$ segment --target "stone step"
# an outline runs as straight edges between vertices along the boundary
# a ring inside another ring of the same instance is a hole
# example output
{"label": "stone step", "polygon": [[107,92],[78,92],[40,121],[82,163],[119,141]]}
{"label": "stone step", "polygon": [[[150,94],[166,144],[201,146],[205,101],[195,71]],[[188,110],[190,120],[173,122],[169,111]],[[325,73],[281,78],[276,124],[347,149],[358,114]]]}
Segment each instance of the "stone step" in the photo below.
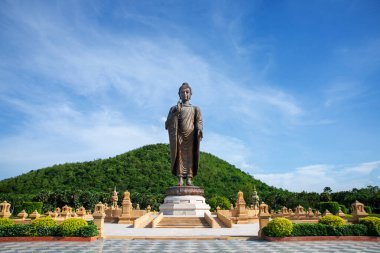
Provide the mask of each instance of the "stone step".
{"label": "stone step", "polygon": [[159,228],[210,228],[210,226],[205,219],[206,218],[198,217],[164,217],[161,221],[157,226]]}

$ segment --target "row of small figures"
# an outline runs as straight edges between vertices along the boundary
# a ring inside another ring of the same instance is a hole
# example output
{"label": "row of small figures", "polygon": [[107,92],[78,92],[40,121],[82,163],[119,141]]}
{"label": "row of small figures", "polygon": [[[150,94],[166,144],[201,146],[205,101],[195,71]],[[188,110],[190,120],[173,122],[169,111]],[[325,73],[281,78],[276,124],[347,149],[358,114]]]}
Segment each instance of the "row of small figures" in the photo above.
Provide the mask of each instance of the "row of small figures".
{"label": "row of small figures", "polygon": [[[108,206],[108,204],[106,203],[103,205],[105,206],[105,210],[111,209],[114,210],[120,209],[120,208],[117,204],[116,206],[114,205]],[[136,205],[136,209],[135,207],[134,209],[132,205],[132,209],[139,210],[140,210],[140,206],[138,202]],[[145,210],[148,212],[152,211],[151,210],[151,207],[152,206],[148,205]]]}
{"label": "row of small figures", "polygon": [[[53,212],[49,211],[45,213],[46,216],[50,216],[54,219],[60,217],[64,218],[77,217],[83,217],[87,215],[92,215],[92,214],[91,210],[85,211],[87,210],[83,207],[78,208],[75,213],[73,212],[71,207],[68,207],[67,205],[62,208],[62,212],[59,207],[54,210],[56,211]],[[36,209],[34,212],[29,215],[29,218],[34,219],[38,219],[41,215]],[[26,219],[28,216],[28,213],[24,210],[23,210],[16,216],[22,219]]]}
{"label": "row of small figures", "polygon": [[[309,218],[313,217],[317,218],[321,216],[332,215],[332,213],[328,212],[330,211],[326,209],[326,210],[322,215],[318,210],[315,212],[313,212],[312,208],[308,208],[308,210],[309,211],[305,212],[303,207],[301,206],[297,206],[295,212],[290,208],[288,209],[285,207],[282,208],[280,212],[279,210],[277,213],[273,210],[272,209],[270,214],[274,217],[277,216],[277,217],[281,216],[300,217],[298,216],[311,217]],[[343,217],[345,217],[345,214],[341,211],[340,207],[339,209],[338,216]]]}

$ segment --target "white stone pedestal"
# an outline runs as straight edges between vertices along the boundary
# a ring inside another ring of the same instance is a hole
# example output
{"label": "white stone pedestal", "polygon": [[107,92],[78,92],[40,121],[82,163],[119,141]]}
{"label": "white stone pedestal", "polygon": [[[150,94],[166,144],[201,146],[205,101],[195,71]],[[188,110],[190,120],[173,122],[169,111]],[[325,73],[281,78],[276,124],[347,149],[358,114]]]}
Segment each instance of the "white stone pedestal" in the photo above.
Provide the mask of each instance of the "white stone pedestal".
{"label": "white stone pedestal", "polygon": [[184,195],[180,196],[167,196],[164,200],[164,204],[161,204],[159,208],[161,212],[165,215],[188,216],[198,216],[203,217],[205,212],[210,213],[210,206],[205,202],[205,198],[203,196],[195,195]]}

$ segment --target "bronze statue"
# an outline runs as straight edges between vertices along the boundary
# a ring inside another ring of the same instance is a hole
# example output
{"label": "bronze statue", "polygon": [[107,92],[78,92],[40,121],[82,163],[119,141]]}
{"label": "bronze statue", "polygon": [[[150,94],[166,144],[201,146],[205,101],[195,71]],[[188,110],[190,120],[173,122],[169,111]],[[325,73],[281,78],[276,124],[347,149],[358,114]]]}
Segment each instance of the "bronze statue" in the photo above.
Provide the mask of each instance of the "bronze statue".
{"label": "bronze statue", "polygon": [[178,177],[178,186],[182,186],[184,177],[186,179],[186,185],[191,186],[192,184],[191,179],[197,175],[199,159],[199,148],[200,142],[203,136],[203,123],[200,109],[197,107],[190,104],[190,100],[192,93],[191,86],[187,83],[183,83],[179,89],[178,93],[180,98],[176,106],[171,107],[164,127],[168,130],[169,136],[171,159],[171,164],[172,174]]}

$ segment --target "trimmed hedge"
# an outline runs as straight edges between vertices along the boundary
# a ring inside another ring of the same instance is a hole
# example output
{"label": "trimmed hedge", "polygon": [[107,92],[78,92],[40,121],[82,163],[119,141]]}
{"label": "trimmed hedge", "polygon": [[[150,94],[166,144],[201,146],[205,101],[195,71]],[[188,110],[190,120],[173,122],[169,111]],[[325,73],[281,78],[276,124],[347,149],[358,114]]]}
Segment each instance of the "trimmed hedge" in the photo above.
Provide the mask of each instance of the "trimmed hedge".
{"label": "trimmed hedge", "polygon": [[293,224],[293,229],[291,235],[292,236],[312,236],[323,235],[327,235],[327,226],[323,224],[319,223],[301,223],[299,224]]}
{"label": "trimmed hedge", "polygon": [[[84,223],[81,224],[84,226],[76,226],[75,232],[71,233],[67,233],[67,231],[63,232],[62,226],[55,225],[47,219],[40,221],[33,224],[15,224],[0,226],[0,237],[17,237],[40,236],[68,236],[87,237],[98,236],[97,226],[92,222],[87,223],[86,221],[82,220]],[[48,225],[42,225],[43,223]],[[72,229],[74,226],[70,226]]]}
{"label": "trimmed hedge", "polygon": [[281,237],[290,236],[292,232],[293,228],[293,225],[291,221],[285,218],[276,218],[272,220],[271,220],[266,227],[263,228],[264,233],[269,236],[274,237]]}
{"label": "trimmed hedge", "polygon": [[335,215],[338,214],[339,210],[339,203],[337,202],[330,201],[328,202],[320,202],[320,212],[323,214],[326,210],[326,209],[330,211],[331,213]]}
{"label": "trimmed hedge", "polygon": [[368,234],[374,236],[380,236],[380,218],[374,217],[368,217],[360,219],[360,224],[361,224],[365,225],[368,229]]}
{"label": "trimmed hedge", "polygon": [[76,236],[79,232],[80,228],[83,227],[88,226],[88,223],[84,220],[80,218],[71,218],[64,220],[60,225],[60,226],[63,236]]}
{"label": "trimmed hedge", "polygon": [[0,226],[9,226],[14,224],[14,221],[8,218],[0,218]]}
{"label": "trimmed hedge", "polygon": [[32,220],[30,235],[35,236],[57,236],[61,235],[61,233],[56,221],[54,220],[50,217],[46,217],[42,218],[39,218],[33,221]]}
{"label": "trimmed hedge", "polygon": [[368,231],[367,227],[361,224],[352,224],[346,225],[339,227],[335,227],[327,225],[320,223],[302,223],[300,224],[293,224],[293,230],[291,236],[364,236],[368,235]]}
{"label": "trimmed hedge", "polygon": [[16,237],[31,236],[31,232],[32,228],[31,224],[13,224],[15,225],[0,227],[0,237]]}
{"label": "trimmed hedge", "polygon": [[41,227],[45,226],[48,227],[52,227],[57,226],[57,222],[54,220],[49,216],[48,217],[44,217],[36,219],[32,221],[32,225],[36,227]]}
{"label": "trimmed hedge", "polygon": [[96,225],[89,225],[80,228],[77,234],[77,236],[84,237],[89,237],[98,236],[99,234],[98,230],[97,229]]}
{"label": "trimmed hedge", "polygon": [[345,220],[344,220],[338,216],[332,215],[327,215],[321,218],[320,217],[319,223],[327,225],[334,227],[341,227],[345,224]]}

